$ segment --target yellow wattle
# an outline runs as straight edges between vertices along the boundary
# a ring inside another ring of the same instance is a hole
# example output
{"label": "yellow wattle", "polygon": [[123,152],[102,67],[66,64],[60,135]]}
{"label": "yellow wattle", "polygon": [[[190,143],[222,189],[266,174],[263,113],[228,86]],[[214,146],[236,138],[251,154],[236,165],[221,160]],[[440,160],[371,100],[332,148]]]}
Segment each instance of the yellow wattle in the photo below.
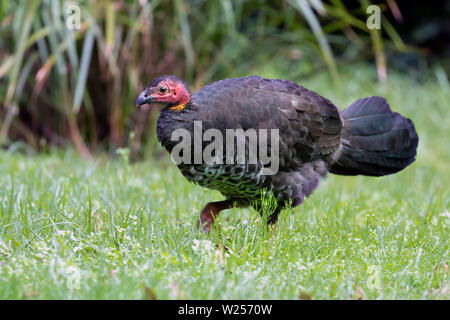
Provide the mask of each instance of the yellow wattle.
{"label": "yellow wattle", "polygon": [[188,102],[184,102],[184,103],[179,104],[175,106],[170,107],[169,109],[171,110],[175,110],[180,111],[184,109],[187,103]]}

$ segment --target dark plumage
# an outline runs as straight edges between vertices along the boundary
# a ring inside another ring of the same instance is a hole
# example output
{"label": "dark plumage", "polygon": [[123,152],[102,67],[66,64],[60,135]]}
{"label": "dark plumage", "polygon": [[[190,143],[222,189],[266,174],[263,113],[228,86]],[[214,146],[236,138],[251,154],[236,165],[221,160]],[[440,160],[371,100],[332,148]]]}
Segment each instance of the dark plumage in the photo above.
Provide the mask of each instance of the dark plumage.
{"label": "dark plumage", "polygon": [[[172,76],[163,76],[154,80],[138,97],[137,105],[148,103],[159,103],[164,105],[157,123],[158,139],[167,151],[171,152],[178,141],[171,141],[172,132],[180,128],[194,132],[194,121],[202,121],[203,132],[213,127],[225,135],[226,129],[279,129],[279,171],[273,175],[261,175],[261,163],[253,164],[216,164],[179,164],[179,169],[188,180],[202,186],[218,190],[226,197],[225,201],[209,203],[201,213],[200,222],[207,231],[219,212],[234,206],[252,206],[259,210],[262,190],[272,192],[279,204],[267,222],[275,223],[281,209],[290,201],[297,207],[318,185],[320,179],[330,172],[343,175],[361,175],[380,176],[395,173],[412,163],[415,158],[418,139],[413,123],[399,114],[392,111],[383,97],[373,97],[357,100],[342,112],[330,101],[291,81],[268,79],[255,76],[217,81],[208,85],[191,95],[182,81]],[[192,160],[195,153],[193,145],[191,154]],[[203,149],[210,142],[203,142]]]}

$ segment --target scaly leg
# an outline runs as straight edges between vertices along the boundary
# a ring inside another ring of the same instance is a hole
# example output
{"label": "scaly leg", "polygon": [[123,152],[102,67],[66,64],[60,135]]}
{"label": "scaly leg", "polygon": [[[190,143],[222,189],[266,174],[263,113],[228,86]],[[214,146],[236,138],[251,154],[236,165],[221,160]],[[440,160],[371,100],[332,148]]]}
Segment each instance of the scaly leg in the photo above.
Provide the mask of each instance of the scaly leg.
{"label": "scaly leg", "polygon": [[232,208],[236,201],[230,200],[223,200],[225,201],[212,202],[207,204],[202,211],[200,215],[200,218],[197,224],[197,228],[203,226],[203,231],[208,232],[218,215],[219,215],[220,211]]}

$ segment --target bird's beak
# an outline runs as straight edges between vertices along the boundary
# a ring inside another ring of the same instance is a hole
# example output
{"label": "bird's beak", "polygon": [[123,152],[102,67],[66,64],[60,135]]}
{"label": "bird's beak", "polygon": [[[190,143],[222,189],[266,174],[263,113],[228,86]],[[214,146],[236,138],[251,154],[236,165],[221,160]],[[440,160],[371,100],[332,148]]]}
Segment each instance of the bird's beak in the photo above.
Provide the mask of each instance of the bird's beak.
{"label": "bird's beak", "polygon": [[149,94],[147,90],[144,90],[144,91],[140,93],[136,101],[136,107],[138,107],[144,104],[151,103],[156,99],[156,97],[152,95]]}

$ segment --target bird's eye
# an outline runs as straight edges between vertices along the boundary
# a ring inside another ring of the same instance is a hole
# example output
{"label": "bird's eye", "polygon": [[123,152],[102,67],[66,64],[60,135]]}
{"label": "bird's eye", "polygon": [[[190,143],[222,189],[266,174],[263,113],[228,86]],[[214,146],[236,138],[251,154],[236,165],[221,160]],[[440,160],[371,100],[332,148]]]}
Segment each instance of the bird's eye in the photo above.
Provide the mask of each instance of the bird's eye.
{"label": "bird's eye", "polygon": [[165,86],[161,86],[159,90],[161,94],[162,93],[165,93],[167,91],[167,87]]}

